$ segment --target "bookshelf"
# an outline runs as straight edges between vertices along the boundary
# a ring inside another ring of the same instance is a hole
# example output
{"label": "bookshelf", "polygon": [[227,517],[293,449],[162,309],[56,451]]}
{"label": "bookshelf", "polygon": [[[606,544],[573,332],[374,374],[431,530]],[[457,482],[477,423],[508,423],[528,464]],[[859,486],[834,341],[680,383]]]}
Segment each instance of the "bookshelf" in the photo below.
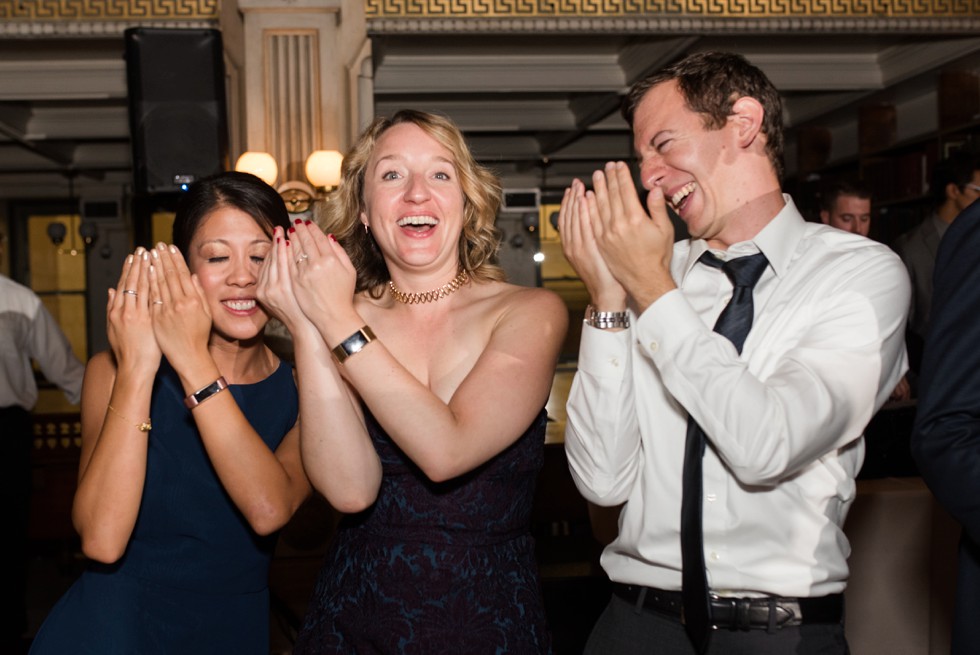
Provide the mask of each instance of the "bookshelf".
{"label": "bookshelf", "polygon": [[[787,187],[800,198],[797,202],[807,219],[818,220],[819,191],[831,180],[844,179],[863,184],[871,189],[873,196],[872,238],[889,244],[928,215],[932,208],[930,182],[934,166],[953,151],[965,148],[980,155],[980,75],[970,70],[949,70],[938,73],[935,83],[934,104],[899,102],[892,99],[868,97],[851,111],[846,120],[857,129],[845,130],[839,126],[803,125],[796,130],[796,172],[787,181]],[[835,142],[835,138],[849,140],[850,151]]]}

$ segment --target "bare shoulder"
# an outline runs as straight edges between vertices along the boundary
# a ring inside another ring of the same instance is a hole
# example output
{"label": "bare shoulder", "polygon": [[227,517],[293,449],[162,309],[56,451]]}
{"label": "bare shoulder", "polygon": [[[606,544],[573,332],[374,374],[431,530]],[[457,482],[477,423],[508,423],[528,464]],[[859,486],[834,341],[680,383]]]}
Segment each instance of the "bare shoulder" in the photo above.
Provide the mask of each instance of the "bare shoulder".
{"label": "bare shoulder", "polygon": [[557,326],[563,326],[567,323],[568,313],[564,302],[557,294],[550,290],[538,287],[529,287],[505,283],[494,283],[495,289],[493,295],[500,313],[501,318],[507,320],[525,320],[537,322],[545,322]]}

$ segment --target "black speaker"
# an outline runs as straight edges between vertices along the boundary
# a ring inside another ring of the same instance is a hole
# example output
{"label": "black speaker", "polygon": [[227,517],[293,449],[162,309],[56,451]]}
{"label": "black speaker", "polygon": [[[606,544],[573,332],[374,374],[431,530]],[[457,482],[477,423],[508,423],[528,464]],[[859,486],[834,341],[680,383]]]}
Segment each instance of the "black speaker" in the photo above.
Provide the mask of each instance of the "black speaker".
{"label": "black speaker", "polygon": [[180,191],[194,180],[228,169],[228,144],[222,40],[219,30],[146,28],[140,27],[125,30],[125,46],[135,189],[137,193],[152,194]]}

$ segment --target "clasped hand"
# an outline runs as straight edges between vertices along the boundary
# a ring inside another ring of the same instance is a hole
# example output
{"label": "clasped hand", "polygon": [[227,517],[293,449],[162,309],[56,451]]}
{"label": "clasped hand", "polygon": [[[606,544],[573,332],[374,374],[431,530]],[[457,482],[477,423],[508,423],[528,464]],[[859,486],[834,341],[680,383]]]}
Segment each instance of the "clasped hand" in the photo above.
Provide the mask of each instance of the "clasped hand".
{"label": "clasped hand", "polygon": [[628,302],[639,314],[672,284],[669,268],[673,245],[673,227],[668,215],[662,191],[657,186],[647,195],[648,216],[640,201],[628,167],[622,162],[615,162],[592,174],[594,190],[588,191],[578,179],[565,192],[559,214],[559,230],[564,254],[583,281],[594,303],[606,311],[622,308]]}
{"label": "clasped hand", "polygon": [[182,354],[207,347],[212,321],[204,293],[198,281],[190,272],[182,256],[176,248],[161,243],[151,250],[140,248],[126,259],[116,289],[110,289],[107,311],[109,341],[119,365],[130,365],[149,373],[155,373],[162,355],[173,361]]}
{"label": "clasped hand", "polygon": [[287,234],[280,228],[276,228],[273,235],[274,243],[260,271],[257,292],[258,298],[267,311],[280,320],[294,336],[304,326],[329,325],[354,312],[353,300],[356,283],[356,272],[347,254],[332,235],[326,235],[315,223],[298,221]]}

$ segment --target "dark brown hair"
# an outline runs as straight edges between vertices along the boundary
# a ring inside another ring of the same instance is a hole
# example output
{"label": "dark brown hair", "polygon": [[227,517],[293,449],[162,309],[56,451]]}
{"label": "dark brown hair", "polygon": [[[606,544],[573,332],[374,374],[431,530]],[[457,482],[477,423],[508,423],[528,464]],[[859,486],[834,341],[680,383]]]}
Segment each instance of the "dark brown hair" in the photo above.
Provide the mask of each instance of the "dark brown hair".
{"label": "dark brown hair", "polygon": [[777,177],[781,178],[783,173],[783,150],[784,144],[782,99],[775,87],[763,72],[740,55],[721,52],[702,52],[693,54],[654,73],[633,85],[624,100],[621,113],[632,128],[636,108],[652,88],[665,82],[676,80],[688,108],[702,115],[705,129],[719,129],[725,125],[735,102],[742,97],[750,97],[759,101],[764,110],[762,132],[766,138],[766,149]]}
{"label": "dark brown hair", "polygon": [[230,171],[203,178],[193,183],[179,202],[173,225],[172,242],[187,259],[190,242],[203,220],[215,210],[224,206],[234,207],[250,215],[270,238],[275,227],[279,226],[286,230],[291,226],[284,202],[278,192],[259,178],[249,173]]}

